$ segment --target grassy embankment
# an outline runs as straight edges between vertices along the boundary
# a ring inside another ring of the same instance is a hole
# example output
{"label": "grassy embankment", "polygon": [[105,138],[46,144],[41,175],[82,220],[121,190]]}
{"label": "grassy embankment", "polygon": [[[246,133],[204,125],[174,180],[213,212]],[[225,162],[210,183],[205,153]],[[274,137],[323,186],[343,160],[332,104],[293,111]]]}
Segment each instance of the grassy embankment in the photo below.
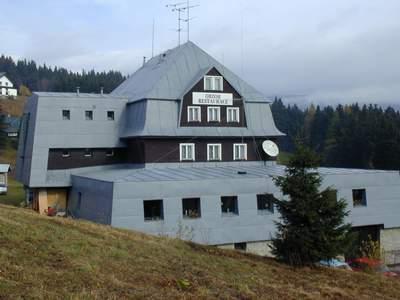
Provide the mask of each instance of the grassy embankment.
{"label": "grassy embankment", "polygon": [[111,228],[107,226],[97,225],[88,222],[40,216],[30,210],[0,205],[0,298],[14,299],[22,297],[33,298],[86,299],[90,298],[109,299],[137,298],[172,299],[176,298],[205,299],[217,298],[222,299],[358,299],[399,299],[400,281],[378,275],[365,274],[341,270],[321,269],[293,269],[272,260],[227,250],[222,250],[166,238],[149,236],[144,234]]}

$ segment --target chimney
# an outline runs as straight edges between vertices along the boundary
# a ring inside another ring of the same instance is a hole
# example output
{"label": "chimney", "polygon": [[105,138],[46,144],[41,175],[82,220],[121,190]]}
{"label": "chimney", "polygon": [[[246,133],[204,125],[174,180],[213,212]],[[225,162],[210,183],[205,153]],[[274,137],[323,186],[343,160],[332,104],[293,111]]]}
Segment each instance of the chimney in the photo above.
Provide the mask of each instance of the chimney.
{"label": "chimney", "polygon": [[104,88],[102,85],[100,88],[100,94],[103,95]]}
{"label": "chimney", "polygon": [[146,56],[144,56],[143,59],[143,67],[145,65],[146,61]]}
{"label": "chimney", "polygon": [[78,87],[80,86],[76,87],[76,93],[78,97],[80,94],[80,87]]}

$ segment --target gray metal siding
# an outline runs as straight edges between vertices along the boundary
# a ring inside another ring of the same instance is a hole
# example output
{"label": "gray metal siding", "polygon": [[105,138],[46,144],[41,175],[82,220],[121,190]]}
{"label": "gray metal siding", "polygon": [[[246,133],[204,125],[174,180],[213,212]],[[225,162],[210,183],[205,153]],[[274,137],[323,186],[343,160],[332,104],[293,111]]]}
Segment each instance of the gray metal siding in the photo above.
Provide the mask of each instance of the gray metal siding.
{"label": "gray metal siding", "polygon": [[[75,217],[84,219],[103,224],[111,225],[113,190],[113,183],[101,182],[100,181],[76,176],[72,176],[72,188],[69,194],[68,205],[68,211]],[[79,193],[81,193],[81,202],[79,207],[79,205]]]}
{"label": "gray metal siding", "polygon": [[[114,192],[112,226],[134,229],[153,234],[176,236],[181,225],[186,226],[194,231],[194,241],[209,244],[226,244],[230,243],[269,240],[275,233],[274,221],[278,220],[279,216],[278,211],[273,214],[259,215],[257,209],[256,194],[265,193],[272,193],[277,197],[282,197],[281,193],[269,177],[243,179],[237,178],[219,178],[203,180],[193,180],[130,182],[119,181],[115,183]],[[400,175],[396,172],[380,172],[345,174],[348,170],[337,169],[338,174],[324,175],[323,187],[330,186],[338,190],[338,197],[346,199],[350,215],[347,220],[355,226],[361,226],[377,224],[383,224],[385,228],[400,227]],[[143,208],[143,200],[163,199],[164,211],[164,221],[144,221]],[[201,197],[201,218],[188,220],[182,218],[182,198]],[[220,196],[229,196],[238,195],[239,216],[221,216]],[[352,188],[366,188],[367,194],[367,207],[353,207],[352,198]]]}

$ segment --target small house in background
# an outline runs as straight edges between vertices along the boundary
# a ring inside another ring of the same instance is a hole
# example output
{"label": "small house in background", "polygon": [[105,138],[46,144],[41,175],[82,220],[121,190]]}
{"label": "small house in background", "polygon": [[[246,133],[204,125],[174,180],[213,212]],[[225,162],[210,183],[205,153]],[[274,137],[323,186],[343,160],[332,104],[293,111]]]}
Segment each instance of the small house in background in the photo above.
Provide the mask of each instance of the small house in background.
{"label": "small house in background", "polygon": [[10,165],[8,164],[0,164],[0,194],[7,194],[8,178],[8,173],[10,170]]}
{"label": "small house in background", "polygon": [[14,87],[13,83],[6,77],[6,73],[2,72],[0,72],[0,97],[16,97],[17,95],[17,89],[15,88]]}

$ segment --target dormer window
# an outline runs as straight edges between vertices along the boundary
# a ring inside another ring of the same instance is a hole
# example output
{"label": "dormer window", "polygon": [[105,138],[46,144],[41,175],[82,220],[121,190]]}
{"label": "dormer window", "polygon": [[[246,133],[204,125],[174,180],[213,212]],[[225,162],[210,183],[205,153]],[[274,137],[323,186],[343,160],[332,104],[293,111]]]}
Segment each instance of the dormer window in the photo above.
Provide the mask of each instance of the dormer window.
{"label": "dormer window", "polygon": [[198,106],[188,106],[188,122],[201,122],[201,108]]}
{"label": "dormer window", "polygon": [[204,90],[209,91],[223,91],[223,77],[221,76],[205,76],[204,79]]}

